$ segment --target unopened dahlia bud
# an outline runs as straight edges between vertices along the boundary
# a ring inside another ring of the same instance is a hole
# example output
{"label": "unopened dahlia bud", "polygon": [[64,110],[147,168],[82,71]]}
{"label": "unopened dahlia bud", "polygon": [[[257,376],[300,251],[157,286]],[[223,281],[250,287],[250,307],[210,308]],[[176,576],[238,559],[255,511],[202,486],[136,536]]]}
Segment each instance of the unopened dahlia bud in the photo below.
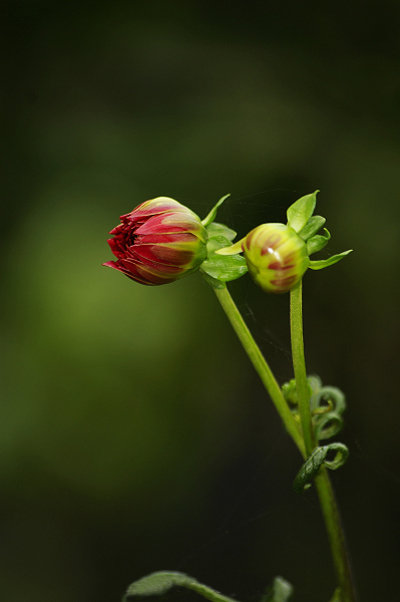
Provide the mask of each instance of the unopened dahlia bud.
{"label": "unopened dahlia bud", "polygon": [[243,250],[249,272],[256,283],[265,291],[271,293],[284,293],[294,288],[301,279],[309,266],[310,262],[307,252],[307,246],[303,239],[289,226],[277,223],[261,224],[246,235],[247,236],[236,244],[218,251],[219,254],[229,254]]}
{"label": "unopened dahlia bud", "polygon": [[109,233],[115,236],[108,240],[111,249],[117,260],[102,264],[118,270],[139,283],[147,285],[161,285],[174,281],[198,269],[206,257],[207,231],[196,214],[178,202],[168,197],[159,197],[142,203],[128,214],[121,216],[121,223]]}
{"label": "unopened dahlia bud", "polygon": [[243,251],[249,271],[254,280],[264,291],[274,293],[284,293],[294,288],[301,279],[309,266],[310,261],[307,252],[307,247],[305,243],[291,227],[281,224],[272,223],[260,225],[249,233],[243,241]]}
{"label": "unopened dahlia bud", "polygon": [[309,256],[323,249],[331,238],[329,231],[324,228],[324,235],[316,234],[324,224],[326,220],[320,216],[313,216],[316,202],[317,191],[311,194],[303,196],[292,204],[287,211],[288,224],[276,223],[263,224],[255,228],[242,239],[231,245],[215,250],[215,255],[235,255],[243,251],[248,270],[253,279],[265,292],[274,293],[284,293],[293,289],[301,280],[307,269],[320,270],[335,264],[349,254],[351,250],[334,255],[322,260],[311,261]]}

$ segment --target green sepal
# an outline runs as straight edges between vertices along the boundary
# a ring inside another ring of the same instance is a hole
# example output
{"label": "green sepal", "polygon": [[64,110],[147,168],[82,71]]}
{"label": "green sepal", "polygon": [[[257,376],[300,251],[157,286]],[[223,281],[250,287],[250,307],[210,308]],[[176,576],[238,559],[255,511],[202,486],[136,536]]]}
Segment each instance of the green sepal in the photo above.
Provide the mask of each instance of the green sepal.
{"label": "green sepal", "polygon": [[200,265],[200,271],[204,276],[206,275],[212,278],[213,282],[207,281],[215,288],[221,288],[221,286],[216,286],[215,280],[222,282],[226,282],[234,280],[246,274],[248,270],[245,258],[238,254],[228,256],[216,254],[219,249],[231,246],[231,242],[237,233],[223,225],[214,222],[207,227],[207,231],[209,237],[207,245],[207,259]]}
{"label": "green sepal", "polygon": [[316,196],[319,191],[318,189],[313,193],[302,197],[290,206],[287,211],[288,226],[290,227],[298,233],[304,228],[311,217],[314,211],[316,203]]}
{"label": "green sepal", "polygon": [[309,266],[310,269],[317,270],[323,269],[332,265],[336,263],[352,252],[352,250],[348,250],[348,251],[332,256],[325,260],[314,260],[316,261],[311,260]]}
{"label": "green sepal", "polygon": [[[293,485],[294,489],[297,493],[301,493],[306,489],[310,487],[312,479],[317,475],[322,465],[331,470],[335,470],[342,466],[347,460],[349,453],[348,447],[341,443],[333,443],[328,445],[316,448],[303,465],[296,477]],[[327,454],[332,451],[335,452],[335,456],[333,460],[326,460]]]}
{"label": "green sepal", "polygon": [[272,591],[268,592],[262,599],[261,602],[287,602],[293,593],[293,586],[287,581],[278,575],[274,580],[272,588]]}
{"label": "green sepal", "polygon": [[315,235],[308,239],[307,244],[307,251],[308,255],[315,253],[323,249],[327,244],[331,237],[329,232],[325,227],[324,229],[325,235]]}
{"label": "green sepal", "polygon": [[243,238],[227,247],[221,248],[215,252],[219,255],[224,255],[226,256],[238,254],[243,252],[242,246],[245,239],[246,238]]}
{"label": "green sepal", "polygon": [[306,224],[298,234],[304,241],[306,241],[320,230],[327,220],[321,216],[312,216]]}
{"label": "green sepal", "polygon": [[207,228],[215,220],[217,212],[217,210],[222,204],[230,195],[230,193],[221,198],[211,210],[204,220],[202,220],[202,225]]}
{"label": "green sepal", "polygon": [[172,587],[184,587],[194,591],[212,602],[238,602],[230,598],[226,597],[213,589],[200,583],[195,579],[182,573],[176,572],[155,572],[131,584],[121,602],[126,602],[136,597],[140,598],[166,594]]}
{"label": "green sepal", "polygon": [[237,233],[233,230],[224,225],[219,223],[214,222],[207,226],[208,239],[214,238],[219,236],[223,236],[230,242],[236,237]]}
{"label": "green sepal", "polygon": [[224,282],[228,282],[237,279],[247,273],[248,270],[245,259],[239,255],[227,256],[223,256],[213,253],[210,257],[201,264],[200,271],[215,279]]}
{"label": "green sepal", "polygon": [[217,289],[221,289],[226,288],[226,286],[225,282],[219,280],[215,278],[214,278],[205,272],[203,272],[200,268],[199,272],[208,284],[213,288]]}

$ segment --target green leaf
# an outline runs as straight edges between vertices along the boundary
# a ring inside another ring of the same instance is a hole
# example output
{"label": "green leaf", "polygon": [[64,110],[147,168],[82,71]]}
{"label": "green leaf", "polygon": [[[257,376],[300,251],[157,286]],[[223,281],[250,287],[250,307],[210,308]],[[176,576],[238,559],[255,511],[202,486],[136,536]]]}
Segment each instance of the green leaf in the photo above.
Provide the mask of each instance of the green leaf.
{"label": "green leaf", "polygon": [[319,191],[319,189],[313,193],[302,197],[290,206],[287,211],[288,224],[286,224],[297,232],[300,232],[305,226],[312,215],[316,204],[316,196]]}
{"label": "green leaf", "polygon": [[[322,465],[332,470],[336,470],[344,464],[348,458],[349,452],[348,448],[343,443],[333,443],[325,446],[316,448],[303,465],[296,477],[293,485],[296,492],[301,493],[311,485],[311,481],[318,473]],[[326,460],[328,453],[333,451],[336,455],[332,461]]]}
{"label": "green leaf", "polygon": [[326,223],[326,219],[321,216],[312,216],[298,234],[305,242],[312,236],[317,233],[320,228]]}
{"label": "green leaf", "polygon": [[215,220],[217,212],[217,210],[222,204],[230,195],[230,193],[221,198],[211,210],[204,220],[202,220],[202,222],[203,226],[207,227]]}
{"label": "green leaf", "polygon": [[182,573],[174,572],[156,572],[145,577],[137,581],[130,585],[122,601],[126,602],[136,597],[145,597],[159,595],[163,595],[173,587],[184,587],[192,590],[201,595],[212,602],[236,602],[236,601],[223,595],[209,587],[202,584],[193,578]]}
{"label": "green leaf", "polygon": [[307,250],[308,256],[323,249],[327,244],[331,237],[329,231],[324,227],[325,236],[321,235],[316,235],[311,237],[307,242]]}
{"label": "green leaf", "polygon": [[348,251],[332,256],[325,260],[317,260],[315,261],[311,260],[309,266],[310,269],[317,270],[323,269],[332,265],[336,263],[352,252],[352,250],[348,250]]}
{"label": "green leaf", "polygon": [[124,598],[124,600],[137,596],[145,596],[162,595],[166,593],[171,587],[176,586],[184,585],[187,578],[184,574],[172,572],[156,572],[140,579],[129,586]]}

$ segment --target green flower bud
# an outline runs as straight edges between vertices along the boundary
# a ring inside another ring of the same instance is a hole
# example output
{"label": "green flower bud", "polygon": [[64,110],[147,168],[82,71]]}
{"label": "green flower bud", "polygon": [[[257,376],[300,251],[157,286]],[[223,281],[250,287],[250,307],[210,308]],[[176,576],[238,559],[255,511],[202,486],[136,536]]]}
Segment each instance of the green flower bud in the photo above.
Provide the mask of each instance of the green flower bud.
{"label": "green flower bud", "polygon": [[260,288],[266,292],[278,294],[287,292],[295,287],[302,278],[310,263],[307,251],[307,246],[303,239],[296,233],[294,229],[286,225],[277,223],[261,224],[247,234],[245,238],[230,247],[221,249],[216,253],[223,254],[231,254],[243,251],[249,272],[253,279]]}
{"label": "green flower bud", "polygon": [[315,208],[317,190],[313,194],[305,195],[292,204],[287,211],[288,225],[277,223],[262,224],[254,229],[244,238],[229,246],[215,250],[215,255],[234,255],[243,252],[249,273],[258,286],[266,292],[279,294],[292,290],[299,283],[307,269],[319,270],[334,264],[350,253],[350,250],[321,260],[311,261],[308,256],[323,249],[330,239],[330,233],[325,228],[325,235],[317,235],[318,230],[325,224],[325,218],[312,215]]}
{"label": "green flower bud", "polygon": [[309,265],[309,260],[306,244],[292,228],[283,224],[263,224],[257,227],[246,236],[243,243],[243,251],[250,274],[258,286],[268,293],[284,293],[294,288],[303,276]]}

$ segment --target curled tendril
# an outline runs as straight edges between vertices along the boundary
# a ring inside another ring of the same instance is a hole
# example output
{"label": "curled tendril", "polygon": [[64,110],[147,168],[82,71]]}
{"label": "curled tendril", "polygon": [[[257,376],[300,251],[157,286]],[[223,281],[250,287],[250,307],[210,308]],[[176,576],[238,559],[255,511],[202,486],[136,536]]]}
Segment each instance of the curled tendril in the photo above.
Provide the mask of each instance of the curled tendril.
{"label": "curled tendril", "polygon": [[314,420],[317,416],[315,423],[313,419],[314,429],[315,435],[318,441],[328,439],[336,435],[342,429],[344,421],[340,414],[333,412],[326,412],[324,413],[313,417]]}
{"label": "curled tendril", "polygon": [[310,400],[310,408],[312,412],[324,407],[323,403],[325,402],[325,406],[333,410],[335,413],[342,414],[346,408],[345,396],[341,390],[335,387],[329,386],[323,386],[314,392]]}
{"label": "curled tendril", "polygon": [[[341,467],[347,460],[349,453],[348,449],[343,443],[333,443],[328,445],[317,448],[310,456],[303,465],[297,475],[294,482],[294,488],[297,493],[301,493],[306,489],[310,487],[312,479],[316,476],[322,465],[331,470],[335,470]],[[334,452],[335,454],[333,460],[327,460],[326,458],[329,452]]]}
{"label": "curled tendril", "polygon": [[310,390],[312,396],[316,394],[322,387],[322,382],[319,376],[317,375],[309,375],[307,379]]}
{"label": "curled tendril", "polygon": [[343,421],[342,414],[346,408],[345,396],[341,390],[335,387],[328,386],[324,386],[315,391],[310,400],[310,407],[312,415],[314,429],[315,435],[318,441],[328,439],[336,435],[343,428]]}
{"label": "curled tendril", "polygon": [[[317,441],[328,439],[336,435],[342,428],[344,423],[342,415],[346,408],[346,403],[345,396],[341,390],[335,387],[329,386],[322,386],[322,380],[316,375],[312,375],[307,378],[310,397],[310,408],[312,416],[312,423]],[[298,419],[298,399],[296,385],[296,381],[293,379],[283,385],[282,390],[284,396],[286,400],[291,407],[295,418]]]}

